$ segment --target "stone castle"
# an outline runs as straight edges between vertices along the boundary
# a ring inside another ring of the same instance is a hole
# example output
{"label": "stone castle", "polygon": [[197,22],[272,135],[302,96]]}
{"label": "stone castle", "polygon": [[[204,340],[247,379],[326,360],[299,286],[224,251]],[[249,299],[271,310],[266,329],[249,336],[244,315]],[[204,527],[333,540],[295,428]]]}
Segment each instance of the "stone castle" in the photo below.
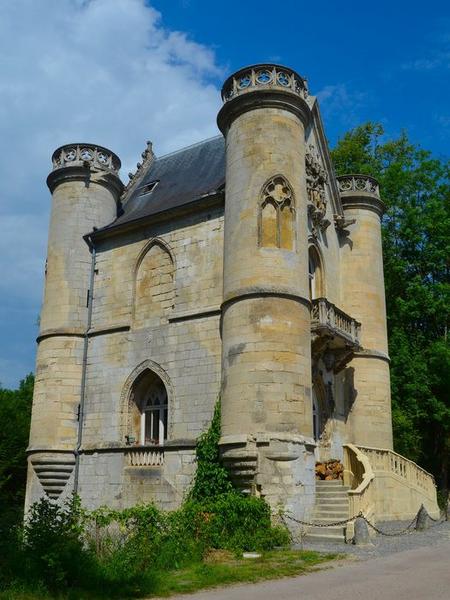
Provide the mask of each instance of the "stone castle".
{"label": "stone castle", "polygon": [[[435,509],[431,477],[392,451],[390,388],[380,222],[383,206],[376,180],[356,174],[335,177],[316,98],[309,94],[305,79],[291,69],[270,63],[243,68],[227,79],[222,90],[223,105],[217,118],[221,135],[158,158],[149,142],[137,169],[125,187],[119,177],[120,160],[113,152],[93,144],[69,144],[55,150],[47,183],[52,194],[45,291],[41,317],[30,444],[27,506],[44,494],[59,502],[75,491],[87,507],[109,506],[120,507],[151,501],[168,510],[179,506],[195,473],[195,439],[208,428],[218,396],[222,406],[221,454],[236,484],[245,492],[264,496],[273,507],[283,507],[299,518],[312,517],[318,499],[314,462],[334,458],[343,459],[351,511],[360,508],[379,518],[414,514],[417,502],[428,502],[430,513]],[[405,500],[398,511],[392,503],[404,494]]]}

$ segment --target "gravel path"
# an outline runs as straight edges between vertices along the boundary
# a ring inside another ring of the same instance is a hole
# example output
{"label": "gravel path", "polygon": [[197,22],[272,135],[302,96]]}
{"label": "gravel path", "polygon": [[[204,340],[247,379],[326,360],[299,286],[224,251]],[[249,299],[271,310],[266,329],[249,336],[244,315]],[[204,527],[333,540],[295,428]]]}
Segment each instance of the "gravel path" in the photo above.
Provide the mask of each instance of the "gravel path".
{"label": "gravel path", "polygon": [[[413,528],[410,533],[393,537],[376,534],[371,540],[373,545],[367,546],[355,546],[351,544],[337,543],[326,543],[322,544],[303,541],[303,543],[294,545],[295,547],[307,550],[315,550],[323,552],[342,553],[352,554],[360,558],[370,558],[417,548],[435,546],[445,542],[450,542],[450,521],[446,521],[434,524],[428,529],[424,531],[415,531]],[[393,523],[377,523],[377,527],[383,531],[390,532],[394,532],[405,528],[410,522],[400,522],[398,521]]]}

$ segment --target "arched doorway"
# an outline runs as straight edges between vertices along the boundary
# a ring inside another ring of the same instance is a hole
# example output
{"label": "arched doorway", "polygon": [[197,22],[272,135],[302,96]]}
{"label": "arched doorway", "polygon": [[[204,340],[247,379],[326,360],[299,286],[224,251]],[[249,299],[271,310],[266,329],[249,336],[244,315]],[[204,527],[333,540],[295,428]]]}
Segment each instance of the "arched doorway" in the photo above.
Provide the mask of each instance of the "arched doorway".
{"label": "arched doorway", "polygon": [[132,387],[130,399],[130,412],[129,431],[128,438],[141,445],[163,445],[168,436],[168,419],[169,415],[168,406],[168,395],[166,387],[163,381],[156,373],[149,369],[145,369],[137,378]]}

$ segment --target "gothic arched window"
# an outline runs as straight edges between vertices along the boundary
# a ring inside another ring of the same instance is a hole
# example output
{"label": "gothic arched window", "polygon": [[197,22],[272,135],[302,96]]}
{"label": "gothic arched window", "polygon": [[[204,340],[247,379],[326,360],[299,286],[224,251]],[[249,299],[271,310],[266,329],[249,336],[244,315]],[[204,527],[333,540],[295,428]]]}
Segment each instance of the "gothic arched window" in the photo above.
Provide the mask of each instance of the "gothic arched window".
{"label": "gothic arched window", "polygon": [[150,444],[162,444],[167,438],[168,401],[166,388],[161,380],[152,383],[144,397],[141,408],[141,417],[140,440],[141,444],[145,445]]}
{"label": "gothic arched window", "polygon": [[295,216],[294,195],[292,189],[286,179],[282,175],[277,175],[269,180],[264,186],[260,203],[259,218],[259,246],[264,247],[282,248],[289,250],[295,250],[294,240],[295,236]]}
{"label": "gothic arched window", "polygon": [[169,413],[167,388],[161,378],[153,370],[147,369],[141,373],[132,386],[130,400],[128,432],[126,437],[133,440],[141,445],[162,445],[168,436],[168,421]]}

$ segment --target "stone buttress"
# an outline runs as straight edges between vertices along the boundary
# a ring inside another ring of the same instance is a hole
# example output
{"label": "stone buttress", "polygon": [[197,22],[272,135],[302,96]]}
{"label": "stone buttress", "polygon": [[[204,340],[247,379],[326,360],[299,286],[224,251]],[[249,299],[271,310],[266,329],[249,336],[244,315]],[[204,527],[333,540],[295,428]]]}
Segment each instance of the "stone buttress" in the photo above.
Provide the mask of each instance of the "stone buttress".
{"label": "stone buttress", "polygon": [[56,499],[72,491],[76,460],[83,375],[83,356],[87,339],[89,292],[92,259],[88,245],[83,237],[95,229],[107,225],[116,218],[118,201],[123,187],[118,175],[120,164],[118,157],[107,149],[89,144],[70,144],[57,149],[53,155],[53,170],[46,181],[53,196],[49,232],[45,287],[40,323],[30,438],[28,452],[29,462],[26,505],[28,506],[45,492],[51,498]]}
{"label": "stone buttress", "polygon": [[266,64],[241,69],[225,82],[222,92],[224,104],[218,116],[218,124],[226,139],[226,183],[224,237],[224,283],[222,315],[222,435],[220,443],[223,457],[239,487],[249,492],[263,495],[274,508],[280,506],[299,516],[306,514],[314,499],[314,443],[312,439],[310,316],[308,285],[307,203],[305,170],[305,128],[311,119],[305,81],[291,69]]}

